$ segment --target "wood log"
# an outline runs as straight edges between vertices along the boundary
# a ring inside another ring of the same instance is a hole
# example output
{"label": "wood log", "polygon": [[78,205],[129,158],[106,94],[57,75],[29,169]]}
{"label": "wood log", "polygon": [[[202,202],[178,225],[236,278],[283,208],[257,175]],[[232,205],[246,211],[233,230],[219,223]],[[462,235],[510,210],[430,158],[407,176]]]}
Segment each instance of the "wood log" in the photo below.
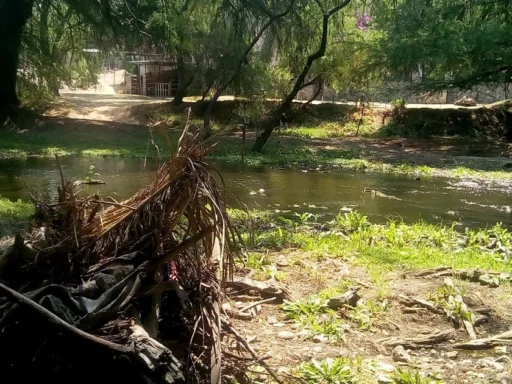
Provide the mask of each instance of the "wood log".
{"label": "wood log", "polygon": [[262,297],[266,298],[270,297],[274,297],[278,300],[292,300],[291,294],[286,287],[282,286],[275,282],[270,283],[258,281],[245,277],[243,278],[235,277],[233,281],[226,281],[226,287],[230,287],[243,291],[253,290],[258,292]]}
{"label": "wood log", "polygon": [[438,314],[444,314],[444,311],[436,306],[435,304],[429,301],[422,299],[403,295],[399,295],[399,299],[405,306],[410,307],[418,306],[427,309],[432,312]]}
{"label": "wood log", "polygon": [[184,378],[181,365],[168,348],[152,338],[148,334],[137,319],[132,318],[130,322],[130,334],[129,338],[133,343],[135,351],[135,359],[151,373],[151,376],[159,378],[157,382],[162,382],[167,384],[184,383]]}
{"label": "wood log", "polygon": [[439,331],[422,337],[416,338],[387,338],[379,340],[384,346],[395,347],[400,345],[406,348],[415,349],[427,347],[431,347],[443,342],[447,341],[454,332],[454,330],[447,330],[443,331]]}
{"label": "wood log", "polygon": [[496,346],[505,345],[512,345],[512,330],[505,332],[491,337],[471,340],[467,342],[454,345],[453,348],[458,349],[473,350],[477,350],[490,349]]}

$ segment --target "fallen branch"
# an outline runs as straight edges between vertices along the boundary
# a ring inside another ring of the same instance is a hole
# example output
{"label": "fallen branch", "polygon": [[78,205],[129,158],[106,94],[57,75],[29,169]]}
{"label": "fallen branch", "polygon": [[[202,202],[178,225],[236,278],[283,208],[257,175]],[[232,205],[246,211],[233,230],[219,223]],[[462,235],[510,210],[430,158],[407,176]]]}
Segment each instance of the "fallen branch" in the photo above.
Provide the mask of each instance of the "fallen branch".
{"label": "fallen branch", "polygon": [[130,322],[130,329],[131,333],[129,337],[133,342],[136,356],[141,364],[145,366],[151,372],[161,377],[165,383],[171,384],[176,382],[184,380],[183,374],[181,371],[181,364],[178,362],[169,349],[151,337],[135,318],[132,318]]}
{"label": "fallen branch", "polygon": [[289,291],[284,287],[280,286],[275,283],[270,284],[263,282],[257,281],[246,277],[244,278],[236,278],[235,276],[235,280],[226,282],[226,287],[234,287],[244,291],[248,290],[252,290],[256,291],[263,297],[268,296],[275,297],[275,299],[286,300],[292,300],[291,295]]}
{"label": "fallen branch", "polygon": [[432,312],[438,314],[444,314],[444,311],[436,306],[435,304],[429,301],[422,299],[413,297],[409,297],[404,295],[399,295],[399,299],[405,306],[410,307],[418,306],[427,309]]}
{"label": "fallen branch", "polygon": [[272,297],[270,298],[264,299],[253,303],[239,310],[239,312],[244,312],[257,306],[258,305],[276,300],[276,297]]}
{"label": "fallen branch", "polygon": [[490,349],[496,346],[505,345],[512,345],[512,330],[491,337],[471,340],[467,342],[454,345],[453,348],[458,349],[473,350],[477,350]]}
{"label": "fallen branch", "polygon": [[450,336],[454,333],[454,330],[446,330],[444,331],[439,331],[423,337],[415,338],[387,338],[379,340],[384,346],[394,347],[400,345],[407,349],[407,348],[414,349],[423,348],[428,346],[430,347],[449,340]]}
{"label": "fallen branch", "polygon": [[455,270],[450,267],[440,267],[435,269],[427,270],[415,275],[416,277],[420,277],[432,279],[443,277],[452,277],[473,282],[475,282],[492,287],[499,287],[499,280],[512,280],[512,275],[507,273],[502,273],[489,271],[473,270]]}
{"label": "fallen branch", "polygon": [[76,187],[82,185],[104,185],[107,183],[100,180],[78,180],[73,183],[73,187]]}
{"label": "fallen branch", "polygon": [[244,347],[251,355],[254,359],[258,361],[273,378],[278,384],[285,384],[274,371],[263,359],[259,357],[254,350],[243,336],[226,320],[222,318],[222,325],[231,333],[235,336],[235,337]]}

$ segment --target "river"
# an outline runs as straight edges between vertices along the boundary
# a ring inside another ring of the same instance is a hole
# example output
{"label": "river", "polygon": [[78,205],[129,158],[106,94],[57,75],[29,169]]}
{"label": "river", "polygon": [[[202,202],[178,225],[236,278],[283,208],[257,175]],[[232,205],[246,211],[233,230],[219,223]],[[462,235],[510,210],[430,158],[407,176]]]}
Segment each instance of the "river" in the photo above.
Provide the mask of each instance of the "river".
{"label": "river", "polygon": [[[442,178],[424,178],[417,180],[409,176],[359,172],[324,172],[269,168],[250,168],[239,165],[228,165],[216,164],[216,168],[223,176],[230,205],[237,207],[242,200],[249,208],[268,209],[290,216],[295,212],[310,212],[316,214],[319,220],[330,219],[341,211],[353,209],[368,215],[373,222],[383,222],[391,217],[400,218],[409,223],[421,219],[435,223],[442,221],[455,222],[460,226],[483,227],[501,222],[510,227],[512,223],[512,192],[510,186],[505,184]],[[152,181],[155,175],[156,166],[137,159],[65,157],[60,160],[65,177],[71,180],[82,179],[89,175],[107,183],[103,185],[83,186],[85,193],[99,193],[102,197],[110,196],[118,200],[124,199]],[[26,160],[0,160],[0,196],[12,199],[28,199],[31,191],[55,197],[60,180],[55,160],[30,158]],[[362,192],[366,190],[377,190],[378,193]]]}

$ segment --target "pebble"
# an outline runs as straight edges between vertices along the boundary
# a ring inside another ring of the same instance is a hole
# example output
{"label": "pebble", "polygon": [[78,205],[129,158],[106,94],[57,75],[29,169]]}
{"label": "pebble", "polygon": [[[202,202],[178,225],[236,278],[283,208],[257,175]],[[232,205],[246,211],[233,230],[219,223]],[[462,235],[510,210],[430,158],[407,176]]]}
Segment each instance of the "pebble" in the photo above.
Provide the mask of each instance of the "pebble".
{"label": "pebble", "polygon": [[453,369],[457,366],[453,363],[446,363],[445,366],[446,369]]}
{"label": "pebble", "polygon": [[438,351],[434,349],[431,349],[430,354],[433,355],[437,355],[438,353]]}
{"label": "pebble", "polygon": [[458,356],[458,352],[456,351],[450,351],[446,353],[446,357],[453,359],[454,359]]}
{"label": "pebble", "polygon": [[312,341],[316,343],[324,343],[328,342],[328,338],[325,335],[321,334],[319,335],[317,335],[312,338]]}
{"label": "pebble", "polygon": [[498,362],[492,360],[486,359],[482,359],[478,361],[478,366],[481,367],[489,367],[493,368],[498,371],[503,371],[505,367],[504,366],[504,365]]}
{"label": "pebble", "polygon": [[377,374],[376,378],[378,383],[394,383],[394,380],[387,376],[383,374]]}
{"label": "pebble", "polygon": [[426,363],[430,363],[431,359],[427,357],[425,357],[421,358],[421,360],[422,362],[428,364]]}
{"label": "pebble", "polygon": [[312,348],[313,352],[317,353],[321,353],[323,350],[324,349],[320,346],[316,346]]}
{"label": "pebble", "polygon": [[277,322],[279,323],[274,323],[273,326],[276,327],[283,327],[287,324],[285,324],[281,322]]}
{"label": "pebble", "polygon": [[289,331],[282,331],[278,333],[278,337],[285,340],[290,340],[294,338],[295,338],[295,334]]}
{"label": "pebble", "polygon": [[468,371],[467,370],[466,375],[471,376],[476,376],[477,374],[476,372],[472,371]]}
{"label": "pebble", "polygon": [[408,363],[412,360],[410,355],[408,354],[403,346],[398,346],[393,349],[392,353],[392,357],[395,362],[401,362]]}
{"label": "pebble", "polygon": [[470,359],[465,359],[467,360],[463,360],[459,363],[462,365],[472,365],[473,363],[474,362]]}
{"label": "pebble", "polygon": [[393,372],[395,371],[395,367],[393,365],[385,363],[379,361],[376,365],[376,369],[381,371],[388,372]]}
{"label": "pebble", "polygon": [[512,383],[510,374],[506,372],[501,372],[503,373],[499,373],[496,377],[496,380],[501,384],[508,384]]}

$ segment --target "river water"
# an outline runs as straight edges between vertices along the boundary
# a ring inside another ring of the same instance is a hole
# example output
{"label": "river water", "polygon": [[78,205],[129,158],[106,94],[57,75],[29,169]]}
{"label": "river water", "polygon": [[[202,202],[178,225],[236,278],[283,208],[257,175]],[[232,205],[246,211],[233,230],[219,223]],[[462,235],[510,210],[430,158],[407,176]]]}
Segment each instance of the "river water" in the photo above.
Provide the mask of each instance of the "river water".
{"label": "river water", "polygon": [[[358,172],[337,172],[323,173],[314,171],[288,170],[267,167],[261,168],[216,164],[216,169],[220,171],[225,182],[229,203],[236,208],[242,200],[249,208],[270,209],[288,215],[298,212],[310,212],[318,215],[319,220],[331,218],[345,209],[356,209],[362,213],[368,214],[373,222],[383,222],[390,217],[399,217],[410,223],[421,218],[429,222],[457,222],[460,226],[483,227],[499,222],[512,227],[512,191],[509,185],[500,183],[486,184],[482,182],[441,178],[424,178],[417,180],[408,176]],[[82,186],[86,193],[99,193],[101,197],[111,196],[117,200],[123,200],[152,181],[155,175],[155,164],[148,164],[144,168],[144,161],[136,159],[102,158],[80,158],[69,157],[61,159],[62,168],[66,178],[71,180],[84,179],[87,175],[97,173],[93,178],[103,180],[107,185]],[[31,190],[55,196],[60,180],[55,160],[51,159],[0,160],[0,196],[11,199],[28,198]],[[363,192],[366,188],[380,193]]]}

